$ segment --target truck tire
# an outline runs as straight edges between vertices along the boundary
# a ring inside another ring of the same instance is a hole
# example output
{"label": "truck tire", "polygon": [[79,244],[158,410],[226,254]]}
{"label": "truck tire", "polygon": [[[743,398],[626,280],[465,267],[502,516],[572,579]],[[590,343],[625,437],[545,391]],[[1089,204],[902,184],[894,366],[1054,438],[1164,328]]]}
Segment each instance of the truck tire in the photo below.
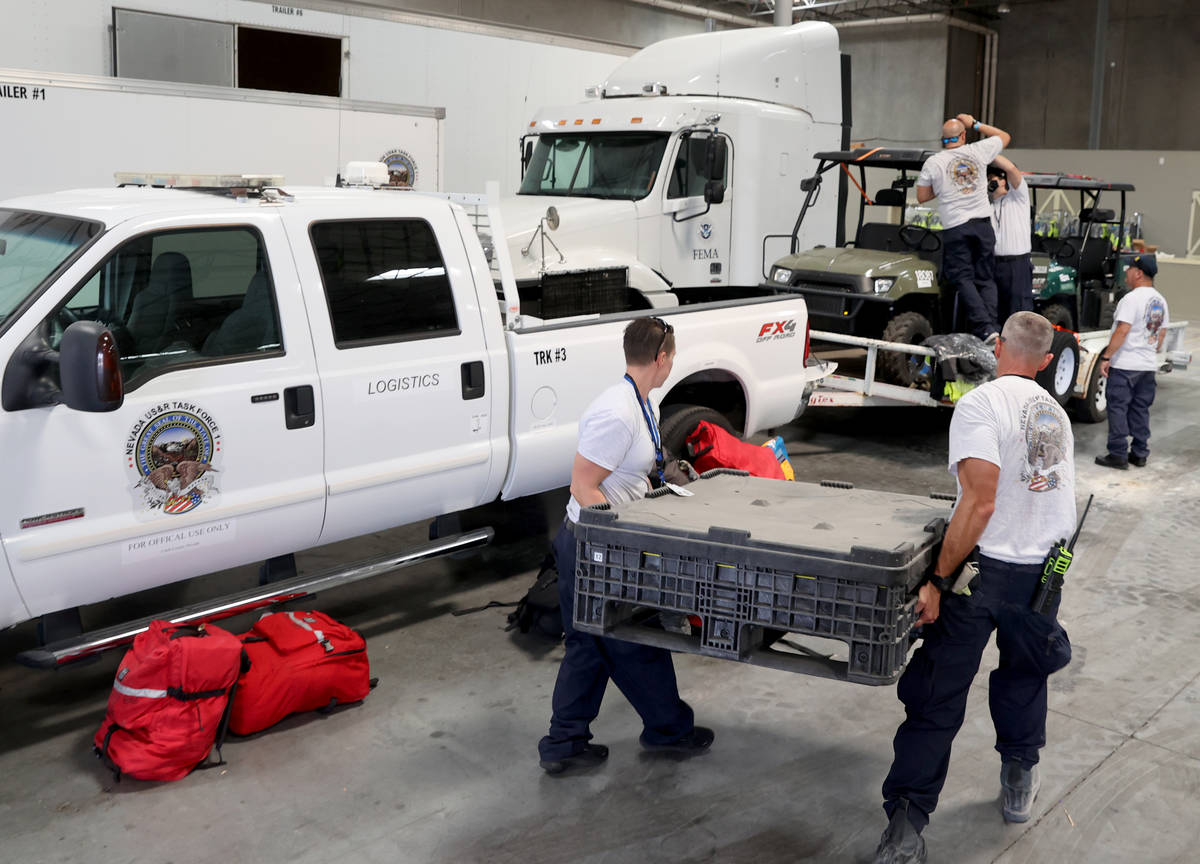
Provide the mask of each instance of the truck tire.
{"label": "truck tire", "polygon": [[1097,358],[1089,375],[1085,397],[1072,400],[1072,407],[1077,417],[1085,422],[1096,423],[1105,421],[1107,417],[1106,404],[1106,392],[1107,378],[1100,373],[1100,362]]}
{"label": "truck tire", "polygon": [[660,427],[660,434],[666,458],[686,458],[685,442],[687,437],[693,432],[700,421],[707,421],[736,436],[740,436],[726,417],[714,409],[704,406],[685,404],[675,404],[664,407]]}
{"label": "truck tire", "polygon": [[[882,380],[902,386],[911,386],[919,381],[921,371],[927,364],[926,358],[890,351],[880,351],[877,355],[877,364]],[[884,341],[915,345],[919,345],[934,332],[928,319],[920,313],[910,311],[902,313],[890,320],[883,332],[882,337]]]}
{"label": "truck tire", "polygon": [[1040,314],[1048,320],[1055,326],[1067,329],[1074,330],[1073,316],[1069,308],[1060,303],[1050,303],[1041,310]]}
{"label": "truck tire", "polygon": [[1055,330],[1050,351],[1052,358],[1046,368],[1037,374],[1035,380],[1050,393],[1060,405],[1065,405],[1070,399],[1075,386],[1079,367],[1079,349],[1075,334]]}

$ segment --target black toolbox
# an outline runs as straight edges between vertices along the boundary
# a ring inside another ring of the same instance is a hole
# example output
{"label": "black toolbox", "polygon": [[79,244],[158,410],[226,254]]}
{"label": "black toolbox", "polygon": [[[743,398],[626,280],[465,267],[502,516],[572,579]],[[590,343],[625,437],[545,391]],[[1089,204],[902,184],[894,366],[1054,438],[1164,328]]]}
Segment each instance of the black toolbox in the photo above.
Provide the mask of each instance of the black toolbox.
{"label": "black toolbox", "polygon": [[[581,631],[667,648],[866,684],[894,683],[906,663],[915,619],[913,592],[933,565],[950,513],[947,501],[918,496],[849,488],[847,484],[820,484],[763,479],[718,469],[685,488],[694,494],[687,498],[662,490],[616,509],[603,505],[583,509],[575,533],[578,542],[574,626]],[[839,640],[847,646],[846,659],[789,644],[788,633]],[[675,625],[665,629],[657,612],[674,613]]]}

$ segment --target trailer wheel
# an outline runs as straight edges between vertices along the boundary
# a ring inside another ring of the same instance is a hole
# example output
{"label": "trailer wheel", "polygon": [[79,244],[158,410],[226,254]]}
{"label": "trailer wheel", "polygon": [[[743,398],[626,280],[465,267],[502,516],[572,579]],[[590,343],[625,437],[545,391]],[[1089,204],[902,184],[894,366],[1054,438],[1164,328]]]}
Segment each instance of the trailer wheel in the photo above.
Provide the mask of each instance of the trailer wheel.
{"label": "trailer wheel", "polygon": [[1077,377],[1079,365],[1079,347],[1074,334],[1061,331],[1055,331],[1050,351],[1052,358],[1048,366],[1037,374],[1035,380],[1053,396],[1060,405],[1065,405],[1071,397]]}
{"label": "trailer wheel", "polygon": [[[920,381],[921,373],[927,363],[927,358],[916,355],[903,354],[893,351],[878,351],[877,364],[884,381],[902,386],[910,386]],[[919,345],[933,334],[932,326],[925,316],[917,312],[910,311],[899,314],[888,323],[883,332],[882,340],[904,344]]]}
{"label": "trailer wheel", "polygon": [[1098,357],[1094,363],[1088,379],[1086,396],[1072,401],[1072,406],[1076,415],[1085,422],[1096,423],[1105,421],[1107,417],[1106,402],[1106,394],[1107,378],[1101,374],[1100,369],[1101,364]]}
{"label": "trailer wheel", "polygon": [[1044,307],[1039,313],[1048,320],[1054,326],[1074,330],[1074,326],[1072,313],[1066,306],[1060,303],[1051,303]]}
{"label": "trailer wheel", "polygon": [[674,404],[663,407],[660,431],[662,444],[667,458],[686,458],[685,442],[687,437],[693,432],[700,421],[707,421],[736,436],[740,436],[725,416],[714,409],[704,406],[685,404]]}

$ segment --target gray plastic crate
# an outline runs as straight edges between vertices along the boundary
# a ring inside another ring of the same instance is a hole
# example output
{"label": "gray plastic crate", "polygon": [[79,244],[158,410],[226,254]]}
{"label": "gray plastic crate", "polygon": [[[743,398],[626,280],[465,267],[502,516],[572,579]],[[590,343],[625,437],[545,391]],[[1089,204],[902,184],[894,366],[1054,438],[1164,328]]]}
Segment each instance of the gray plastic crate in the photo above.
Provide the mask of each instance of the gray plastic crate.
{"label": "gray plastic crate", "polygon": [[[915,617],[911,593],[932,566],[949,514],[947,503],[917,496],[771,480],[725,473],[689,485],[694,496],[655,495],[613,510],[604,505],[582,510],[576,533],[578,545],[574,626],[582,631],[696,653],[862,683],[885,684],[896,680],[906,663]],[[811,653],[790,653],[770,646],[786,632],[840,640],[849,648],[846,661]],[[699,617],[701,625],[688,635],[652,627],[648,609]]]}

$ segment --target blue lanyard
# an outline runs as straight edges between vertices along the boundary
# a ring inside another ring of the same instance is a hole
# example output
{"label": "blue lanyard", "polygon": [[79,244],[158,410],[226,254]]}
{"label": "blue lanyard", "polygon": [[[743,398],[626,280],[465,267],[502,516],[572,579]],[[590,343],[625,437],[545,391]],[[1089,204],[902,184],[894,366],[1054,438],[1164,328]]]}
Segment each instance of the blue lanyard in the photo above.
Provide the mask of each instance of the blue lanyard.
{"label": "blue lanyard", "polygon": [[624,378],[630,383],[633,388],[655,450],[655,466],[660,481],[665,483],[664,469],[665,463],[659,430],[653,412],[642,398],[636,384],[630,375],[626,374]]}

